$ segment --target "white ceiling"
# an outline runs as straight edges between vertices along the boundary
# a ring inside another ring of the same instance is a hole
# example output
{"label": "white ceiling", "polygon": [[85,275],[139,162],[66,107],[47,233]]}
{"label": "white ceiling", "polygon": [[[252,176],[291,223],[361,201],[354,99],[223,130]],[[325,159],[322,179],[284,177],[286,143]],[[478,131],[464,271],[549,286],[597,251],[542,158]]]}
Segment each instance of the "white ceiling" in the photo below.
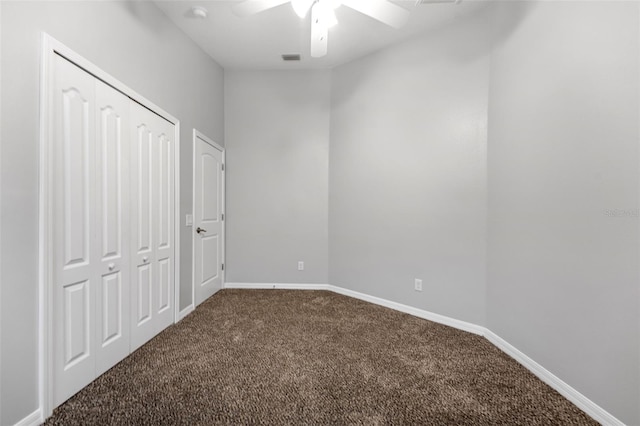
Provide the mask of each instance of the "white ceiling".
{"label": "white ceiling", "polygon": [[[235,15],[230,8],[235,1],[219,0],[156,0],[156,5],[199,46],[225,68],[234,69],[326,69],[345,63],[443,24],[477,10],[482,3],[465,1],[459,4],[447,3],[415,6],[415,0],[392,0],[411,12],[408,23],[401,29],[394,29],[344,6],[339,7],[336,11],[339,24],[329,30],[327,57],[319,58],[310,58],[310,17],[302,20],[293,12],[290,2],[252,16],[242,18]],[[207,19],[197,19],[190,13],[193,6],[204,6],[209,12]],[[300,53],[303,59],[299,62],[283,62],[281,54]]]}

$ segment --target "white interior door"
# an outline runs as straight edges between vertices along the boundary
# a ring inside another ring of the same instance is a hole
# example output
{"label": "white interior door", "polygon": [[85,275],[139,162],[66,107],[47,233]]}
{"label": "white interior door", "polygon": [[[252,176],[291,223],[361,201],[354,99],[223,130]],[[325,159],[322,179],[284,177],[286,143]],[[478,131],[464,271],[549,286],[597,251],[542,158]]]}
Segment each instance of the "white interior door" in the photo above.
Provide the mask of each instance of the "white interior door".
{"label": "white interior door", "polygon": [[96,325],[95,329],[96,343],[96,376],[102,374],[129,354],[129,317],[130,313],[129,292],[130,285],[129,202],[129,98],[102,82],[96,79],[96,160],[94,169],[96,174],[96,239],[95,243],[96,257],[99,261],[99,279],[96,284]]}
{"label": "white interior door", "polygon": [[222,267],[224,260],[223,210],[224,186],[223,151],[211,140],[194,131],[194,237],[194,277],[196,306],[221,289],[223,281],[223,272]]}
{"label": "white interior door", "polygon": [[174,261],[175,257],[174,236],[174,208],[175,204],[174,183],[174,126],[159,116],[136,103],[131,101],[131,118],[132,140],[130,152],[131,180],[131,242],[132,246],[131,301],[131,350],[135,349],[150,339],[173,322],[174,290]]}
{"label": "white interior door", "polygon": [[92,244],[96,226],[94,149],[95,145],[95,78],[56,54],[54,65],[53,114],[55,133],[52,149],[55,170],[53,187],[54,254],[53,258],[54,282],[53,288],[54,312],[54,401],[57,406],[95,379],[95,341],[94,328],[96,290],[100,277],[95,248]]}

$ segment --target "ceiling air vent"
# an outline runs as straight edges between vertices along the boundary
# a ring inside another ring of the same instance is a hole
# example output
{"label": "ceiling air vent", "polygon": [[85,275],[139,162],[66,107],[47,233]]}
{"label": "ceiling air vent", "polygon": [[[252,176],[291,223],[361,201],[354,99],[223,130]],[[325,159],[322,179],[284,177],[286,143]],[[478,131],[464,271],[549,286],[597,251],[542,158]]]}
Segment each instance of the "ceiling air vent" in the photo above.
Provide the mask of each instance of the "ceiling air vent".
{"label": "ceiling air vent", "polygon": [[301,59],[301,55],[299,54],[284,54],[283,53],[282,58],[284,61],[300,61]]}

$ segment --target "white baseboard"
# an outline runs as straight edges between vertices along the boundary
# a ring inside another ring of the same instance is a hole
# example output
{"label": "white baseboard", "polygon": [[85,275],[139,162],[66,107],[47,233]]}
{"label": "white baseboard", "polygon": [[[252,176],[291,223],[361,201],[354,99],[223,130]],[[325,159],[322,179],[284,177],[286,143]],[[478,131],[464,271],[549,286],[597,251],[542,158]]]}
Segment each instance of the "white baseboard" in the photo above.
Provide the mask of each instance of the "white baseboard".
{"label": "white baseboard", "polygon": [[224,289],[276,289],[299,290],[330,290],[330,284],[315,284],[293,283],[235,283],[229,282],[224,284]]}
{"label": "white baseboard", "polygon": [[624,426],[624,423],[619,420],[601,407],[592,401],[529,357],[488,329],[485,329],[484,337],[501,350],[510,356],[551,387],[595,420],[603,425],[618,426]]}
{"label": "white baseboard", "polygon": [[32,413],[15,424],[15,426],[37,426],[43,423],[44,421],[41,410],[39,407],[37,410],[36,410]]}
{"label": "white baseboard", "polygon": [[348,296],[382,306],[418,317],[449,326],[478,335],[484,335],[485,328],[471,323],[459,320],[431,312],[373,296],[368,295],[340,287],[334,286],[330,286],[330,290],[336,293]]}
{"label": "white baseboard", "polygon": [[192,304],[191,304],[182,310],[178,313],[178,317],[176,323],[180,321],[196,309],[193,302]]}
{"label": "white baseboard", "polygon": [[340,294],[358,299],[445,325],[464,331],[485,337],[490,342],[525,367],[540,379],[562,395],[595,420],[605,426],[624,426],[624,423],[559,378],[529,357],[485,327],[391,301],[329,284],[288,284],[266,283],[225,283],[224,288],[243,289],[280,289],[303,290],[328,290]]}

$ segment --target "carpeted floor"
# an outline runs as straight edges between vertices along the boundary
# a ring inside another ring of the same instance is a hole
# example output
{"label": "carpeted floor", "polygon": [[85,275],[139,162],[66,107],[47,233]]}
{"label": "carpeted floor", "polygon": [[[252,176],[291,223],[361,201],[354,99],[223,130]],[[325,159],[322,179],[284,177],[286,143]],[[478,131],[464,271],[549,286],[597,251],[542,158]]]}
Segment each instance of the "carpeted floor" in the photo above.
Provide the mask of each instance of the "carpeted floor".
{"label": "carpeted floor", "polygon": [[358,300],[324,291],[247,290],[223,290],[204,303],[193,313],[149,342],[55,410],[47,425],[174,425],[256,424],[275,425],[411,424],[430,425],[520,425],[597,424],[573,405],[483,338]]}

